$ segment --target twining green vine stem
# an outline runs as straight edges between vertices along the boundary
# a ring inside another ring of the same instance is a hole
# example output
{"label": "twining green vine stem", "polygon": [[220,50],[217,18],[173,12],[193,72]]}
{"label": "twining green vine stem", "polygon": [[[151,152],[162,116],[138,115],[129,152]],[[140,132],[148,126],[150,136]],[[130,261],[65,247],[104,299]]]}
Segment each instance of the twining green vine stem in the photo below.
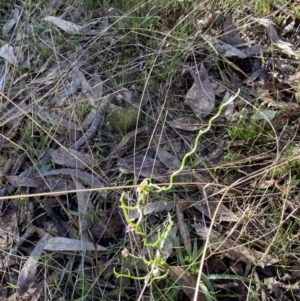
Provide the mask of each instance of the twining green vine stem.
{"label": "twining green vine stem", "polygon": [[[144,232],[141,227],[141,223],[143,219],[143,215],[141,209],[141,203],[146,203],[149,191],[149,188],[154,188],[155,192],[164,192],[168,191],[173,187],[174,181],[174,177],[180,173],[181,173],[185,165],[187,158],[194,154],[197,148],[199,141],[203,134],[207,133],[210,129],[214,120],[218,118],[221,114],[222,110],[238,97],[240,90],[227,101],[221,104],[216,114],[209,120],[208,125],[204,130],[200,130],[195,140],[194,146],[190,152],[189,152],[183,157],[180,168],[170,175],[169,185],[161,187],[151,183],[151,179],[144,179],[137,189],[137,203],[133,206],[127,206],[125,203],[125,193],[123,193],[120,199],[121,206],[125,219],[128,224],[127,232],[133,232],[142,238],[143,244],[144,247],[151,248],[155,253],[154,258],[150,258],[150,260],[146,260],[146,258],[141,258],[146,266],[150,266],[150,270],[146,276],[138,277],[130,274],[130,271],[126,274],[120,274],[115,271],[114,272],[117,277],[123,277],[138,280],[144,280],[148,286],[152,284],[154,280],[165,278],[168,274],[169,270],[164,268],[166,267],[165,261],[160,251],[164,242],[169,234],[173,225],[170,216],[167,224],[166,222],[165,228],[162,235],[159,230],[156,240],[151,243],[148,240],[149,234]],[[128,213],[133,210],[137,211],[139,215],[137,221],[133,222]],[[165,270],[164,274],[160,275],[161,269]],[[133,255],[128,254],[129,256]]]}
{"label": "twining green vine stem", "polygon": [[235,95],[229,98],[229,100],[221,104],[219,108],[217,113],[209,120],[208,125],[204,130],[199,130],[199,131],[194,143],[194,146],[191,151],[186,154],[185,155],[182,160],[180,168],[171,174],[170,177],[169,184],[166,186],[161,187],[151,183],[149,183],[149,187],[154,187],[156,190],[156,192],[164,192],[168,191],[172,188],[174,181],[174,177],[182,172],[183,168],[184,169],[187,158],[194,154],[198,146],[199,141],[203,134],[207,133],[210,129],[212,125],[214,120],[218,118],[225,107],[229,105],[231,102],[237,98],[240,92],[240,88]]}

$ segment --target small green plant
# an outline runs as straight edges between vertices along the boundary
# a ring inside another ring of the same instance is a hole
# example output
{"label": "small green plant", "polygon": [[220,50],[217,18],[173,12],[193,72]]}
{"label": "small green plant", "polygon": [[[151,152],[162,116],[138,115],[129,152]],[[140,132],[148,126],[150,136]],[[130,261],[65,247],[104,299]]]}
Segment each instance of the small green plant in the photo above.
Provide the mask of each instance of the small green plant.
{"label": "small green plant", "polygon": [[[134,232],[134,234],[142,240],[143,247],[147,249],[151,258],[147,259],[145,257],[141,258],[144,265],[148,267],[148,271],[147,275],[141,276],[133,276],[127,268],[127,274],[123,273],[119,273],[115,271],[115,276],[120,277],[129,278],[135,280],[144,280],[146,285],[151,285],[154,281],[166,278],[169,272],[168,270],[168,266],[163,257],[161,252],[161,248],[171,230],[173,223],[170,216],[164,226],[164,230],[161,234],[160,230],[154,243],[149,241],[149,235],[142,226],[143,216],[141,209],[141,204],[146,203],[148,198],[149,192],[153,191],[157,193],[170,191],[174,183],[174,177],[179,174],[180,174],[184,167],[188,158],[195,153],[200,139],[203,134],[207,133],[210,129],[214,120],[219,117],[223,109],[239,95],[239,90],[236,95],[232,97],[226,102],[221,105],[217,113],[209,120],[208,125],[205,129],[199,131],[194,143],[193,149],[183,157],[181,165],[178,170],[171,174],[168,185],[161,187],[151,183],[150,179],[144,179],[137,189],[137,203],[133,206],[128,206],[125,202],[125,193],[122,194],[120,200],[122,210],[126,221],[128,225],[127,232]],[[131,221],[129,212],[135,210],[140,214],[136,222]],[[134,255],[129,253],[129,252],[126,248],[122,253],[123,257],[131,256],[136,259]]]}
{"label": "small green plant", "polygon": [[[168,269],[166,268],[166,264],[160,251],[161,246],[166,239],[170,232],[173,224],[170,217],[166,223],[163,232],[159,230],[156,239],[153,243],[149,241],[149,233],[147,233],[143,230],[141,225],[143,216],[140,208],[141,204],[146,202],[148,196],[149,190],[148,185],[149,187],[148,179],[145,179],[139,186],[137,190],[138,196],[137,202],[135,206],[127,206],[125,203],[125,193],[123,193],[120,199],[121,207],[125,217],[126,221],[128,224],[127,228],[127,232],[133,232],[143,240],[143,246],[149,250],[149,255],[154,257],[147,259],[144,256],[142,259],[143,263],[150,268],[149,273],[145,276],[135,276],[131,275],[129,269],[127,274],[120,274],[115,271],[115,275],[118,277],[125,277],[136,280],[144,280],[147,285],[151,285],[153,281],[165,278],[168,274]],[[132,222],[128,213],[133,210],[137,210],[139,213],[139,217],[136,222]],[[123,258],[129,256],[135,257],[129,253],[126,248],[122,253]]]}

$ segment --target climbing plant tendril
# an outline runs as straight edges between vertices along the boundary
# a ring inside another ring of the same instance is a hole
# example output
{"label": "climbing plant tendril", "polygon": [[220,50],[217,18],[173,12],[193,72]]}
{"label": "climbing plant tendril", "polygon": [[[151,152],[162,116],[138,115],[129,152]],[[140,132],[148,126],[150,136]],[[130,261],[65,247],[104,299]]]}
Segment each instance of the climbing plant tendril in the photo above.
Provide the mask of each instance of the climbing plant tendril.
{"label": "climbing plant tendril", "polygon": [[[151,234],[147,233],[146,227],[142,227],[143,216],[141,208],[141,205],[146,203],[150,189],[151,187],[156,193],[169,191],[173,187],[174,181],[174,177],[183,171],[187,158],[194,154],[197,148],[199,141],[203,134],[207,133],[210,129],[214,120],[218,118],[221,114],[222,110],[238,97],[240,90],[238,92],[227,101],[220,105],[217,113],[209,120],[208,125],[205,129],[199,131],[195,141],[193,149],[183,157],[180,168],[170,175],[169,185],[161,187],[151,183],[151,179],[144,179],[137,188],[137,203],[133,206],[126,206],[125,201],[126,197],[125,193],[122,194],[120,200],[122,210],[126,221],[128,225],[127,228],[127,232],[133,232],[136,236],[142,240],[143,247],[147,249],[150,258],[140,257],[141,262],[147,267],[148,272],[146,276],[138,276],[132,275],[129,270],[125,273],[119,273],[115,271],[114,272],[117,277],[122,277],[129,278],[133,280],[144,280],[147,285],[151,285],[154,281],[167,277],[169,270],[161,251],[164,243],[172,228],[173,223],[169,214],[168,219],[164,224],[162,228],[162,232],[158,231],[156,239],[152,242],[148,241]],[[134,223],[132,220],[129,213],[134,211],[138,213],[138,217]],[[137,259],[137,257],[130,254],[126,251],[124,257],[130,256]],[[159,275],[161,271],[163,271],[163,275]]]}
{"label": "climbing plant tendril", "polygon": [[166,186],[161,187],[151,183],[150,182],[148,186],[156,189],[156,192],[164,192],[168,191],[172,188],[174,181],[174,177],[182,172],[183,169],[185,165],[187,158],[194,154],[197,148],[199,141],[203,134],[207,133],[210,129],[212,125],[214,120],[218,118],[225,107],[229,105],[231,102],[237,98],[240,92],[240,88],[235,95],[229,98],[229,100],[220,105],[219,109],[216,115],[215,115],[209,120],[208,125],[204,130],[199,131],[194,143],[194,146],[191,151],[186,154],[185,155],[182,160],[180,168],[171,174],[170,177],[169,184]]}

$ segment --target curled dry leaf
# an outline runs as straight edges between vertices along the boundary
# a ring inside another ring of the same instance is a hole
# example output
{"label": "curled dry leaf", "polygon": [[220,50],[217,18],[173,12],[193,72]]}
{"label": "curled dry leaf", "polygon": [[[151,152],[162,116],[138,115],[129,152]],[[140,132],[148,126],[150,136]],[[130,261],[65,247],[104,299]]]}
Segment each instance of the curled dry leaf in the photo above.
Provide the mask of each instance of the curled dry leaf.
{"label": "curled dry leaf", "polygon": [[236,46],[245,42],[244,40],[240,38],[240,34],[238,33],[234,24],[233,23],[232,15],[229,15],[225,20],[223,24],[224,31],[224,35],[222,36],[222,40],[227,43],[233,46]]}
{"label": "curled dry leaf", "polygon": [[4,58],[7,62],[16,66],[18,65],[18,60],[14,53],[14,47],[8,44],[4,44],[0,49],[0,57]]}
{"label": "curled dry leaf", "polygon": [[123,88],[122,90],[118,91],[118,94],[128,103],[133,103],[136,99],[134,95],[130,90]]}
{"label": "curled dry leaf", "polygon": [[84,154],[71,148],[59,147],[60,148],[50,150],[50,154],[51,160],[53,163],[73,168],[84,169],[93,165],[93,157],[88,154]]}
{"label": "curled dry leaf", "polygon": [[191,73],[194,79],[194,83],[187,93],[185,97],[185,103],[190,105],[193,111],[198,118],[203,119],[209,115],[212,111],[214,107],[215,99],[215,95],[214,90],[209,79],[205,68],[202,63],[199,72],[199,74],[195,74]]}
{"label": "curled dry leaf", "polygon": [[89,251],[108,251],[108,249],[102,246],[98,245],[96,245],[96,250],[94,244],[90,242],[62,237],[52,237],[54,238],[50,238],[44,248],[45,251],[62,252],[68,252]]}
{"label": "curled dry leaf", "polygon": [[61,6],[65,5],[65,1],[63,0],[48,0],[47,2],[47,6],[45,7],[45,11],[49,13],[53,11],[58,8],[63,7]]}
{"label": "curled dry leaf", "polygon": [[279,260],[271,256],[258,251],[249,249],[243,245],[238,244],[236,241],[224,236],[213,230],[211,232],[208,238],[208,233],[209,229],[198,224],[195,227],[197,235],[205,239],[209,239],[211,244],[210,248],[216,249],[220,252],[221,251],[223,255],[233,260],[238,261],[242,261],[248,264],[264,267],[277,263]]}
{"label": "curled dry leaf", "polygon": [[291,75],[287,81],[287,83],[291,85],[292,86],[298,87],[297,86],[300,80],[300,71],[299,71],[297,72],[293,75]]}
{"label": "curled dry leaf", "polygon": [[11,206],[9,206],[5,211],[1,213],[0,220],[0,248],[3,249],[13,245],[13,243],[19,240],[18,225],[18,212],[16,208]]}
{"label": "curled dry leaf", "polygon": [[197,24],[200,30],[201,28],[201,30],[211,27],[214,22],[215,22],[218,15],[218,13],[214,11],[212,12],[209,11],[211,10],[207,10],[205,16],[201,16],[201,19],[197,19]]}
{"label": "curled dry leaf", "polygon": [[47,234],[42,238],[40,239],[31,253],[29,258],[28,258],[21,271],[18,278],[18,295],[21,296],[30,288],[34,281],[35,280],[38,262],[38,260],[43,251],[43,249],[46,244],[48,238],[48,234]]}
{"label": "curled dry leaf", "polygon": [[79,70],[77,66],[76,65],[73,69],[73,78],[70,89],[73,86],[74,86],[74,91],[72,91],[70,90],[70,94],[67,95],[70,95],[77,91],[77,89],[81,88],[81,91],[84,97],[85,101],[89,102],[90,105],[94,107],[95,107],[95,103],[93,97],[93,90],[89,83],[86,79],[83,73]]}
{"label": "curled dry leaf", "polygon": [[279,36],[275,27],[275,23],[270,20],[265,18],[260,18],[262,19],[255,19],[257,20],[259,24],[263,25],[266,29],[267,30],[267,34],[272,43],[275,44],[275,45],[286,53],[291,55],[295,55],[296,54],[291,48],[292,44],[286,42],[282,40]]}
{"label": "curled dry leaf", "polygon": [[285,35],[288,33],[292,32],[294,29],[295,24],[295,20],[292,21],[292,22],[286,25],[282,31],[282,34]]}
{"label": "curled dry leaf", "polygon": [[[233,112],[234,114],[235,103],[236,102],[232,101],[222,110],[221,115],[225,119],[230,121],[232,118]],[[224,96],[222,102],[222,104],[228,101],[230,97],[230,93],[227,91]]]}
{"label": "curled dry leaf", "polygon": [[92,123],[96,116],[99,108],[102,106],[103,108],[102,102],[105,102],[105,98],[102,99],[103,89],[103,83],[100,77],[99,76],[95,76],[91,81],[93,86],[91,86],[89,82],[85,79],[84,75],[82,73],[82,92],[85,98],[93,108],[91,110],[85,118],[82,124],[83,128],[88,128],[88,126]]}
{"label": "curled dry leaf", "polygon": [[15,122],[11,122],[11,121],[6,124],[7,128],[4,129],[0,136],[0,149],[4,147],[8,144],[9,144],[11,139],[17,134],[20,122],[21,122],[21,119],[16,117]]}

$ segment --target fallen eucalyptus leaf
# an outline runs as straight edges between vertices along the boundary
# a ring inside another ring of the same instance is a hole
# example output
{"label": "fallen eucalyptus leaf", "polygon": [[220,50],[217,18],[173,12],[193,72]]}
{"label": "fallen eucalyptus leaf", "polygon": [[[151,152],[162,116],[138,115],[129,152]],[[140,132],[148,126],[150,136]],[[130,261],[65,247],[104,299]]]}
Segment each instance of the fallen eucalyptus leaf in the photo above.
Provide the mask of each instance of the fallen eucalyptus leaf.
{"label": "fallen eucalyptus leaf", "polygon": [[78,209],[79,219],[79,228],[81,235],[81,240],[85,242],[86,242],[90,241],[88,233],[88,229],[92,227],[91,215],[92,217],[94,210],[94,208],[90,199],[90,192],[88,191],[84,191],[84,187],[78,180],[75,176],[72,176],[73,180],[76,185],[76,190],[79,190],[76,192],[77,196]]}
{"label": "fallen eucalyptus leaf", "polygon": [[277,112],[278,111],[270,110],[263,110],[255,114],[250,118],[253,120],[267,120],[267,119],[269,120],[276,116]]}
{"label": "fallen eucalyptus leaf", "polygon": [[148,127],[150,126],[143,126],[126,134],[118,144],[117,146],[112,149],[110,155],[107,157],[110,157],[115,154],[120,158],[123,157],[127,150],[132,147],[137,138],[140,134],[144,134],[148,132],[150,128]]}
{"label": "fallen eucalyptus leaf", "polygon": [[[104,188],[104,186],[100,180],[98,178],[87,172],[78,170],[79,169],[70,169],[66,168],[64,169],[59,169],[47,171],[43,173],[39,174],[42,176],[53,176],[53,175],[69,177],[70,179],[73,175],[74,176],[78,178],[82,181],[86,183],[88,183],[89,186],[93,188]],[[107,194],[105,191],[101,192],[104,198]]]}
{"label": "fallen eucalyptus leaf", "polygon": [[186,202],[185,200],[181,200],[176,204],[176,208],[177,218],[180,234],[187,252],[189,256],[192,256],[192,247],[190,235],[186,224],[184,221],[183,209],[184,209],[190,205],[190,202]]}
{"label": "fallen eucalyptus leaf", "polygon": [[108,249],[102,246],[98,245],[96,245],[96,249],[95,250],[95,245],[91,242],[84,241],[80,240],[67,238],[63,237],[54,237],[49,239],[47,243],[43,249],[46,251],[61,252],[69,252],[96,251],[108,251]]}
{"label": "fallen eucalyptus leaf", "polygon": [[141,213],[145,216],[153,213],[157,213],[159,212],[166,211],[168,212],[175,209],[175,207],[176,203],[173,201],[159,201],[155,202],[152,202],[145,204],[140,205],[140,208],[138,209],[133,210],[129,210],[128,215],[131,221],[139,218]]}
{"label": "fallen eucalyptus leaf", "polygon": [[170,153],[163,148],[158,146],[157,149],[157,155],[159,159],[165,166],[169,168],[170,171],[174,171],[180,168],[181,164],[180,160],[175,156]]}
{"label": "fallen eucalyptus leaf", "polygon": [[38,260],[43,251],[43,249],[45,246],[48,238],[48,234],[47,234],[41,239],[40,239],[31,253],[29,258],[27,260],[19,274],[18,279],[17,288],[18,286],[18,295],[20,296],[24,295],[34,282],[36,275]]}
{"label": "fallen eucalyptus leaf", "polygon": [[[210,200],[203,200],[199,202],[199,201],[193,204],[193,207],[203,214],[211,219],[212,219],[214,215],[215,215],[215,217],[214,221],[217,222],[227,221],[228,222],[234,222],[238,220],[238,217],[225,206],[222,204],[219,205],[219,201],[211,198]],[[217,210],[218,210],[216,214],[216,216],[215,213],[216,211]]]}
{"label": "fallen eucalyptus leaf", "polygon": [[80,76],[80,78],[76,78],[73,76],[71,83],[70,83],[65,86],[63,90],[53,97],[48,101],[47,106],[56,107],[61,107],[65,105],[65,101],[67,97],[77,92],[78,90],[81,86],[82,80]]}
{"label": "fallen eucalyptus leaf", "polygon": [[16,187],[32,187],[37,188],[41,186],[41,184],[39,181],[32,179],[28,177],[15,176],[13,175],[11,176],[6,176],[7,179],[10,184]]}
{"label": "fallen eucalyptus leaf", "polygon": [[195,278],[194,278],[192,274],[185,270],[181,267],[177,266],[170,266],[169,268],[171,280],[182,289],[185,294],[186,294],[190,301],[207,301],[206,295],[205,295],[203,291],[199,289],[198,292],[198,296],[196,300],[194,298],[195,291],[197,286],[197,282]]}
{"label": "fallen eucalyptus leaf", "polygon": [[66,32],[70,34],[80,34],[83,28],[83,26],[81,26],[69,21],[67,21],[59,17],[52,16],[48,16],[44,18],[44,20],[50,22],[59,28]]}
{"label": "fallen eucalyptus leaf", "polygon": [[222,255],[223,255],[233,260],[238,261],[242,261],[248,264],[252,264],[252,265],[264,267],[269,266],[278,262],[279,260],[275,258],[270,255],[265,255],[264,253],[254,250],[252,250],[236,242],[236,241],[224,236],[213,230],[211,232],[208,238],[208,228],[204,227],[199,224],[196,224],[195,229],[197,234],[206,240],[209,239],[211,245],[209,246],[213,249],[217,249],[218,251],[222,251]]}
{"label": "fallen eucalyptus leaf", "polygon": [[256,45],[248,48],[246,48],[242,50],[247,57],[250,57],[259,55],[264,52],[268,50],[268,46],[264,45]]}
{"label": "fallen eucalyptus leaf", "polygon": [[149,157],[139,156],[135,156],[137,157],[129,157],[123,158],[118,161],[117,165],[120,171],[124,173],[131,173],[140,175],[146,178],[149,178],[154,179],[160,182],[168,182],[169,180],[165,166],[160,162]]}
{"label": "fallen eucalyptus leaf", "polygon": [[13,27],[16,23],[19,17],[20,13],[20,9],[17,7],[16,6],[13,13],[13,17],[6,22],[3,26],[2,31],[4,35],[9,33],[9,32]]}
{"label": "fallen eucalyptus leaf", "polygon": [[52,149],[48,152],[50,153],[51,161],[56,164],[62,165],[68,167],[82,169],[82,170],[93,165],[93,157],[88,154],[84,154],[80,152],[70,148],[66,148],[60,147],[54,150]]}
{"label": "fallen eucalyptus leaf", "polygon": [[189,131],[198,131],[200,128],[202,123],[201,122],[198,118],[192,116],[190,117],[183,117],[175,119],[176,120],[168,121],[168,123],[169,125],[175,128],[184,130]]}
{"label": "fallen eucalyptus leaf", "polygon": [[237,57],[243,59],[247,58],[247,55],[241,50],[220,40],[221,39],[214,38],[212,41],[213,48],[214,47],[217,51],[217,52],[221,54],[225,57]]}
{"label": "fallen eucalyptus leaf", "polygon": [[57,114],[52,110],[44,109],[44,108],[37,105],[36,106],[35,111],[38,118],[47,123],[50,123],[51,125],[55,125],[63,129],[80,131],[83,129],[75,122],[70,120],[68,120],[62,117]]}
{"label": "fallen eucalyptus leaf", "polygon": [[177,233],[178,227],[177,225],[176,225],[172,227],[167,237],[165,238],[160,247],[160,251],[164,260],[167,260],[173,252],[174,244]]}

